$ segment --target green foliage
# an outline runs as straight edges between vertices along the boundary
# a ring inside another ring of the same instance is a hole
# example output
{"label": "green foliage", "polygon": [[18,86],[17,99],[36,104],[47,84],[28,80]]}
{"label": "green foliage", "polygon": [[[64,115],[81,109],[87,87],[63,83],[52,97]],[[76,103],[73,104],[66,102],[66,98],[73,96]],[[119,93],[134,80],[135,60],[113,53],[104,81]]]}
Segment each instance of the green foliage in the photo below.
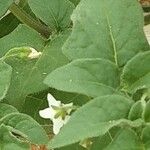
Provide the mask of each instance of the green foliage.
{"label": "green foliage", "polygon": [[145,88],[150,88],[150,68],[149,64],[150,60],[150,51],[147,52],[141,53],[140,53],[128,62],[125,67],[124,67],[122,76],[123,88],[129,92],[130,93],[135,93],[138,89]]}
{"label": "green foliage", "polygon": [[[11,85],[6,98],[7,102],[17,107],[17,108],[21,108],[25,100],[25,97],[29,94],[41,91],[47,89],[47,85],[46,87],[42,82],[44,78],[45,78],[47,74],[59,66],[60,66],[68,62],[67,58],[63,55],[61,51],[61,47],[63,43],[69,34],[69,30],[61,34],[55,38],[50,42],[49,41],[45,47],[44,45],[45,41],[35,32],[33,30],[29,29],[25,26],[19,26],[16,30],[9,35],[5,37],[0,40],[0,45],[4,44],[3,49],[4,50],[6,50],[15,47],[20,46],[26,46],[34,48],[38,51],[42,51],[42,55],[38,58],[34,59],[27,58],[23,59],[20,58],[24,56],[17,56],[20,55],[26,55],[22,53],[24,48],[22,47],[16,49],[16,50],[12,49],[8,52],[7,52],[5,61],[10,65],[13,67],[13,75]],[[21,38],[23,34],[29,36],[24,39]],[[9,45],[5,43],[7,38]],[[8,57],[8,55],[12,55],[13,52],[13,57]]]}
{"label": "green foliage", "polygon": [[65,91],[74,92],[88,95],[93,97],[103,95],[114,93],[116,88],[119,86],[119,78],[117,79],[118,74],[119,76],[119,71],[116,66],[112,63],[106,60],[100,59],[81,59],[71,62],[70,64],[56,70],[48,76],[44,82],[51,87],[57,88],[57,89]]}
{"label": "green foliage", "polygon": [[0,20],[0,29],[6,28],[4,29],[6,30],[0,30],[0,38],[1,38],[6,35],[10,33],[18,26],[19,22],[19,20],[11,13],[10,13],[4,17]]}
{"label": "green foliage", "polygon": [[[43,128],[35,121],[29,116],[20,113],[13,107],[9,105],[5,104],[0,104],[0,109],[1,107],[0,114],[0,130],[4,131],[2,132],[0,132],[0,138],[2,138],[0,142],[1,142],[3,148],[3,144],[5,148],[6,145],[10,142],[7,141],[6,136],[9,136],[10,139],[14,141],[14,144],[16,144],[20,141],[21,142],[23,142],[29,145],[29,143],[38,144],[43,144],[47,143],[48,139],[48,138]],[[4,142],[9,142],[7,143]]]}
{"label": "green foliage", "polygon": [[55,30],[63,30],[69,26],[70,22],[71,22],[70,17],[74,8],[74,5],[68,0],[35,0],[29,0],[29,4],[34,13],[52,29]]}
{"label": "green foliage", "polygon": [[147,42],[144,37],[143,30],[143,18],[142,11],[139,7],[136,0],[117,0],[114,4],[114,0],[87,0],[85,1],[83,0],[78,6],[71,17],[73,21],[74,25],[73,26],[73,30],[71,35],[66,43],[63,48],[64,53],[71,59],[84,58],[102,58],[107,59],[113,62],[118,66],[122,66],[131,58],[139,52],[142,51],[148,50],[148,46]]}
{"label": "green foliage", "polygon": [[5,96],[9,87],[11,78],[12,70],[11,66],[10,66],[1,60],[0,61],[0,100],[2,100]]}
{"label": "green foliage", "polygon": [[69,0],[75,5],[77,5],[80,1],[81,0]]}
{"label": "green foliage", "polygon": [[142,134],[142,139],[145,145],[146,149],[148,149],[149,150],[150,146],[150,139],[149,141],[150,137],[150,125],[148,125],[143,129]]}
{"label": "green foliage", "polygon": [[[48,149],[63,150],[150,150],[150,51],[150,47],[145,37],[143,30],[144,21],[141,7],[139,5],[137,0],[101,0],[22,0],[18,1],[14,0],[1,0],[0,5],[0,150],[30,150],[32,144],[39,146],[44,144]],[[73,103],[70,120],[61,129],[59,134],[53,137],[53,121],[44,119],[39,116],[39,111],[48,108],[47,93],[52,94],[56,100],[60,100],[63,104]],[[9,10],[10,14],[5,13]]]}
{"label": "green foliage", "polygon": [[0,17],[3,16],[8,9],[8,8],[10,5],[14,0],[4,0],[0,1]]}
{"label": "green foliage", "polygon": [[19,149],[24,150],[29,150],[30,147],[29,144],[26,143],[19,140],[10,132],[9,127],[6,126],[2,124],[1,126],[0,124],[0,149],[3,150],[21,150]]}
{"label": "green foliage", "polygon": [[143,106],[141,101],[137,101],[132,107],[130,110],[128,118],[131,120],[135,120],[142,117],[142,114],[144,110]]}
{"label": "green foliage", "polygon": [[[91,137],[101,136],[108,132],[111,128],[120,124],[129,124],[129,126],[134,126],[132,122],[129,122],[125,120],[121,120],[119,119],[126,118],[131,106],[133,103],[132,101],[122,96],[116,95],[109,95],[111,96],[106,96],[97,98],[93,100],[79,109],[73,114],[71,119],[70,120],[67,125],[62,128],[61,133],[53,139],[49,145],[50,148],[56,148],[62,146],[68,145],[85,139]],[[77,133],[75,129],[76,129],[81,133],[79,134]]]}
{"label": "green foliage", "polygon": [[114,138],[114,139],[109,146],[104,149],[109,150],[128,150],[126,149],[130,150],[128,149],[133,150],[131,149],[135,150],[137,149],[139,150],[143,150],[143,146],[139,138],[136,133],[132,130],[128,129],[122,129],[121,132],[120,130],[118,134],[117,132],[117,134]]}

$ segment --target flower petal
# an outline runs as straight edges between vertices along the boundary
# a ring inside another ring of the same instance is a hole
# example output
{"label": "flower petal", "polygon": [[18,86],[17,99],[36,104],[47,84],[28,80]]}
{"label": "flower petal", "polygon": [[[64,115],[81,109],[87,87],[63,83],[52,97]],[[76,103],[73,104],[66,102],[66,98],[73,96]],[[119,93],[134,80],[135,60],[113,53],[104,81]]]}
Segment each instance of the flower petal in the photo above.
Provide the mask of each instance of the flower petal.
{"label": "flower petal", "polygon": [[54,110],[50,108],[45,108],[47,109],[41,110],[40,109],[39,114],[42,118],[49,119],[53,120],[55,114]]}
{"label": "flower petal", "polygon": [[61,117],[60,117],[56,119],[53,119],[53,132],[56,136],[57,135],[64,124],[64,119],[63,121]]}
{"label": "flower petal", "polygon": [[53,104],[53,106],[60,106],[61,102],[56,100],[50,93],[48,93],[47,98],[49,106],[50,108]]}
{"label": "flower petal", "polygon": [[69,121],[70,117],[68,114],[65,118],[64,123],[65,124]]}

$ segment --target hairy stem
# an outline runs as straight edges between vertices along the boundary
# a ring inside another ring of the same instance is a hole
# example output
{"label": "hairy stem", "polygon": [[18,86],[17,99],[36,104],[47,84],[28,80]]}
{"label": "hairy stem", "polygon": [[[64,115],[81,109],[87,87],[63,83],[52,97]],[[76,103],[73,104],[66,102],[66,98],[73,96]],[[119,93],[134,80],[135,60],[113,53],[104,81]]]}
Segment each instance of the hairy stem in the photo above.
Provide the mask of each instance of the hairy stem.
{"label": "hairy stem", "polygon": [[37,21],[29,15],[22,9],[17,5],[14,3],[10,6],[9,10],[14,14],[12,15],[14,15],[23,23],[34,29],[38,32],[43,36],[47,38],[48,38],[51,33],[50,29],[45,25],[44,25],[41,23]]}

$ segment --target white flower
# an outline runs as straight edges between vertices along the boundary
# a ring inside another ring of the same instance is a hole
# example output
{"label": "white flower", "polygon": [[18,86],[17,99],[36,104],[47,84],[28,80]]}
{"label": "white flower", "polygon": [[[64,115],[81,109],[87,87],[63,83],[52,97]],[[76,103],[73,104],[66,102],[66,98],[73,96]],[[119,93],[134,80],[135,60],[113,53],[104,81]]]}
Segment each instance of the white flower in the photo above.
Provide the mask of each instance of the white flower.
{"label": "white flower", "polygon": [[37,52],[34,48],[30,48],[31,52],[28,56],[28,58],[33,59],[38,58],[43,54],[41,52]]}
{"label": "white flower", "polygon": [[63,125],[66,124],[70,117],[69,115],[71,112],[73,107],[73,103],[65,104],[61,103],[61,101],[57,101],[51,94],[48,94],[47,98],[48,100],[49,107],[43,110],[40,110],[39,113],[41,117],[48,119],[48,118],[52,120],[53,124],[53,130],[54,134],[58,134]]}

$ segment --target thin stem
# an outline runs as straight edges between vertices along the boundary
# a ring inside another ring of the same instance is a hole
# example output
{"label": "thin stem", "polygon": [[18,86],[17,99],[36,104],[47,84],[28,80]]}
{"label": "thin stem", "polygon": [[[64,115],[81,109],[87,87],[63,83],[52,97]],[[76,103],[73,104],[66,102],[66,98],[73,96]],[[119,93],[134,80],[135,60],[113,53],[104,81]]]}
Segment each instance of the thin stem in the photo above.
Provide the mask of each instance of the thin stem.
{"label": "thin stem", "polygon": [[37,21],[29,15],[22,9],[17,5],[14,3],[10,6],[9,10],[10,10],[13,14],[14,15],[23,23],[34,29],[40,33],[45,37],[48,38],[51,33],[50,29],[45,25],[44,25]]}

